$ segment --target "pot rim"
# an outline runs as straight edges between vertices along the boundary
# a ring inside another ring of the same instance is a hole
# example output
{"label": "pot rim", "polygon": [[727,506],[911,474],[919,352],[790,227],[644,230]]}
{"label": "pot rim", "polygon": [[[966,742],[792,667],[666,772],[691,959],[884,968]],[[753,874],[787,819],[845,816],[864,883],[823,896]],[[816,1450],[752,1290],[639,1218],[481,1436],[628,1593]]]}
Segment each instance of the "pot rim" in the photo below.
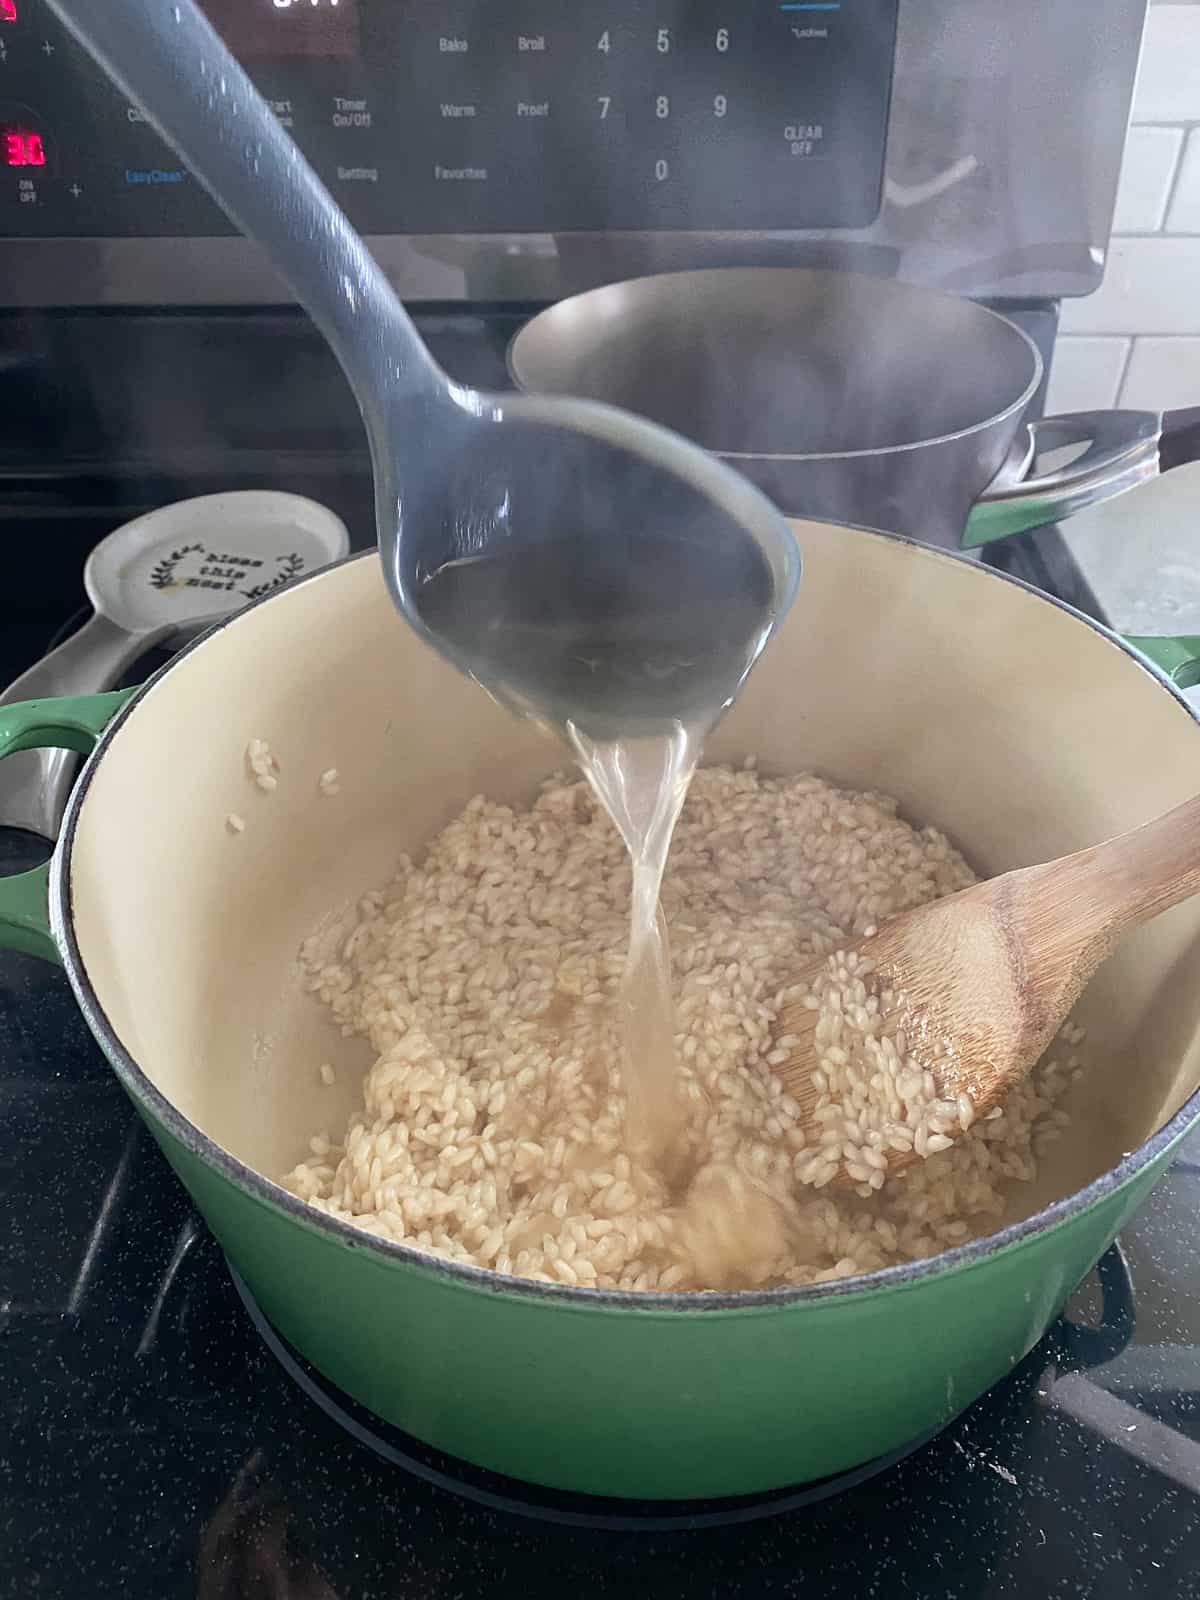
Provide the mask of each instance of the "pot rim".
{"label": "pot rim", "polygon": [[[137,1105],[196,1158],[216,1170],[258,1202],[285,1213],[298,1224],[380,1260],[439,1275],[468,1288],[551,1302],[581,1310],[608,1308],[646,1313],[693,1314],[774,1309],[917,1286],[925,1278],[971,1267],[1093,1207],[1168,1152],[1200,1115],[1200,1086],[1155,1134],[1087,1185],[1009,1226],[934,1255],[830,1282],[745,1291],[677,1292],[610,1290],[550,1284],[461,1263],[366,1232],[313,1207],[229,1152],[183,1115],[145,1073],[114,1030],[91,984],[74,929],[71,904],[71,861],[78,820],[94,775],[111,743],[146,695],[186,657],[223,629],[237,625],[259,606],[280,601],[294,588],[322,580],[351,562],[378,557],[374,546],[300,578],[218,622],[188,644],[135,691],[104,730],[71,795],[48,875],[51,929],[81,1013],[121,1083]],[[1166,674],[1111,629],[1025,581],[994,569],[977,567],[982,576],[1010,584],[1092,629],[1129,658],[1200,725],[1200,715]],[[850,524],[825,523],[842,531],[908,546],[917,557],[968,564],[961,557],[901,535]]]}
{"label": "pot rim", "polygon": [[[827,461],[863,461],[956,443],[1023,412],[1040,386],[1045,366],[1035,341],[1013,321],[993,308],[969,301],[972,309],[1003,325],[1025,344],[1032,359],[1032,377],[1018,397],[1000,410],[962,428],[944,434],[893,445],[833,451],[785,452],[727,450],[698,440],[692,441],[709,453],[729,462],[793,463]],[[546,308],[515,333],[507,346],[505,360],[508,374],[522,393],[536,394],[544,392],[530,385],[517,368],[517,345],[528,328],[541,317],[547,317],[561,306],[618,286],[601,285]],[[762,268],[709,268],[669,274],[648,274],[624,282],[639,283],[663,279],[714,275],[732,271],[752,271],[756,273],[820,273],[823,269],[811,268],[766,267]],[[960,301],[960,297],[912,284],[868,278],[872,284],[884,283],[888,288],[911,293],[914,298],[930,297]],[[641,414],[626,398],[604,402]],[[673,423],[662,423],[676,432],[681,432]]]}

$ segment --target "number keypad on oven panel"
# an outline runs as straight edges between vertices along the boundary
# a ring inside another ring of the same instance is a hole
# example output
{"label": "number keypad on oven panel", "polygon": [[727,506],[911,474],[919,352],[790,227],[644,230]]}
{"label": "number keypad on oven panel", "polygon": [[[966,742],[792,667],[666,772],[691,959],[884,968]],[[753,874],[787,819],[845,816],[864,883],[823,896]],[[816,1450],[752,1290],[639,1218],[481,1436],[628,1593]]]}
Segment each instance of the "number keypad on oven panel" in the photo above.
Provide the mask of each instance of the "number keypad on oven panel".
{"label": "number keypad on oven panel", "polygon": [[[426,233],[766,229],[859,226],[872,220],[879,203],[897,0],[845,0],[835,9],[790,10],[729,0],[600,0],[595,9],[553,0],[359,0],[361,52],[357,59],[255,59],[247,68],[355,224],[367,234]],[[0,184],[0,231],[16,235],[193,235],[229,231],[224,219],[161,141],[64,33],[41,0],[23,0],[21,24],[7,33],[6,84],[32,109],[19,122],[44,138],[46,167]]]}
{"label": "number keypad on oven panel", "polygon": [[483,3],[412,7],[402,35],[413,39],[396,120],[413,220],[404,231],[776,228],[863,225],[878,207],[895,14],[894,0],[849,0],[841,10],[796,12],[759,8],[739,17],[729,0],[607,1],[602,7],[574,8],[544,2],[511,7]]}

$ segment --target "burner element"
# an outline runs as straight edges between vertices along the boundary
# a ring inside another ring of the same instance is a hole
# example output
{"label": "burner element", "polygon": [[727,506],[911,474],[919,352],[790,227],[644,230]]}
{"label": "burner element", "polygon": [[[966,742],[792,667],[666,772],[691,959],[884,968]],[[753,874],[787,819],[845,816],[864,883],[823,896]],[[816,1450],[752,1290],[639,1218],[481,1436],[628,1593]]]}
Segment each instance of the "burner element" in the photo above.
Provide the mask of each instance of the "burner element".
{"label": "burner element", "polygon": [[628,1532],[672,1532],[718,1528],[750,1523],[818,1504],[871,1480],[922,1448],[939,1430],[928,1431],[898,1449],[845,1472],[805,1484],[755,1495],[698,1501],[639,1501],[570,1493],[516,1480],[442,1453],[380,1419],[321,1375],[275,1330],[236,1271],[230,1266],[230,1277],[252,1321],[266,1345],[293,1383],[346,1433],[385,1460],[435,1486],[480,1505],[538,1521],[582,1528]]}

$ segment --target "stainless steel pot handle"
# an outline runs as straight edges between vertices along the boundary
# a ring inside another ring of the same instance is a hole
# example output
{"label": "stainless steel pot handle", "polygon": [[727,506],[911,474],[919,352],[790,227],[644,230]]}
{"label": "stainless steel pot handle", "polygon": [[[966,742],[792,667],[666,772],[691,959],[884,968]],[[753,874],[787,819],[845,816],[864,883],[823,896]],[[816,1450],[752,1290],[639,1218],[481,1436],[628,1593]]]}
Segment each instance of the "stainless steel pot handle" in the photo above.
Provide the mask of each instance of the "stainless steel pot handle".
{"label": "stainless steel pot handle", "polygon": [[[133,634],[98,612],[73,634],[0,693],[0,706],[94,693],[117,683],[125,669],[148,647],[156,635]],[[56,838],[78,765],[78,754],[63,748],[39,748],[18,755],[0,767],[0,826],[25,828],[52,840]]]}
{"label": "stainless steel pot handle", "polygon": [[970,549],[1065,518],[1090,505],[1114,497],[1159,473],[1159,443],[1167,420],[1162,413],[1124,410],[1064,414],[1026,424],[1032,458],[1070,445],[1085,444],[1086,448],[1065,466],[1015,482],[1004,469],[982,493],[968,520],[961,545]]}

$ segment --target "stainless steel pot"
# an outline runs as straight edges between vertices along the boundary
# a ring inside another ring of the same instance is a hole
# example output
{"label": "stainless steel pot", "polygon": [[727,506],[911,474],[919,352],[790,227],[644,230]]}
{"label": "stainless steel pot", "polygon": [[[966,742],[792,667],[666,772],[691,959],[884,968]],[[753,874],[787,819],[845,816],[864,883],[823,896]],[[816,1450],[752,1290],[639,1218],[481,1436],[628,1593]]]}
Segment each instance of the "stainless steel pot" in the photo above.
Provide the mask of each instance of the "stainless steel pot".
{"label": "stainless steel pot", "polygon": [[[739,468],[789,512],[901,533],[941,547],[973,546],[1054,520],[1129,488],[1159,471],[1160,436],[1171,435],[1172,462],[1200,454],[1200,409],[1168,414],[1122,411],[1071,414],[1022,425],[1042,377],[1042,361],[1032,341],[1009,320],[973,302],[938,292],[849,273],[792,268],[737,268],[666,274],[609,285],[560,302],[532,319],[515,337],[508,353],[511,376],[524,389],[598,399],[639,413],[687,435]],[[1083,449],[1066,466],[1030,477],[1034,457],[1070,446]]]}

